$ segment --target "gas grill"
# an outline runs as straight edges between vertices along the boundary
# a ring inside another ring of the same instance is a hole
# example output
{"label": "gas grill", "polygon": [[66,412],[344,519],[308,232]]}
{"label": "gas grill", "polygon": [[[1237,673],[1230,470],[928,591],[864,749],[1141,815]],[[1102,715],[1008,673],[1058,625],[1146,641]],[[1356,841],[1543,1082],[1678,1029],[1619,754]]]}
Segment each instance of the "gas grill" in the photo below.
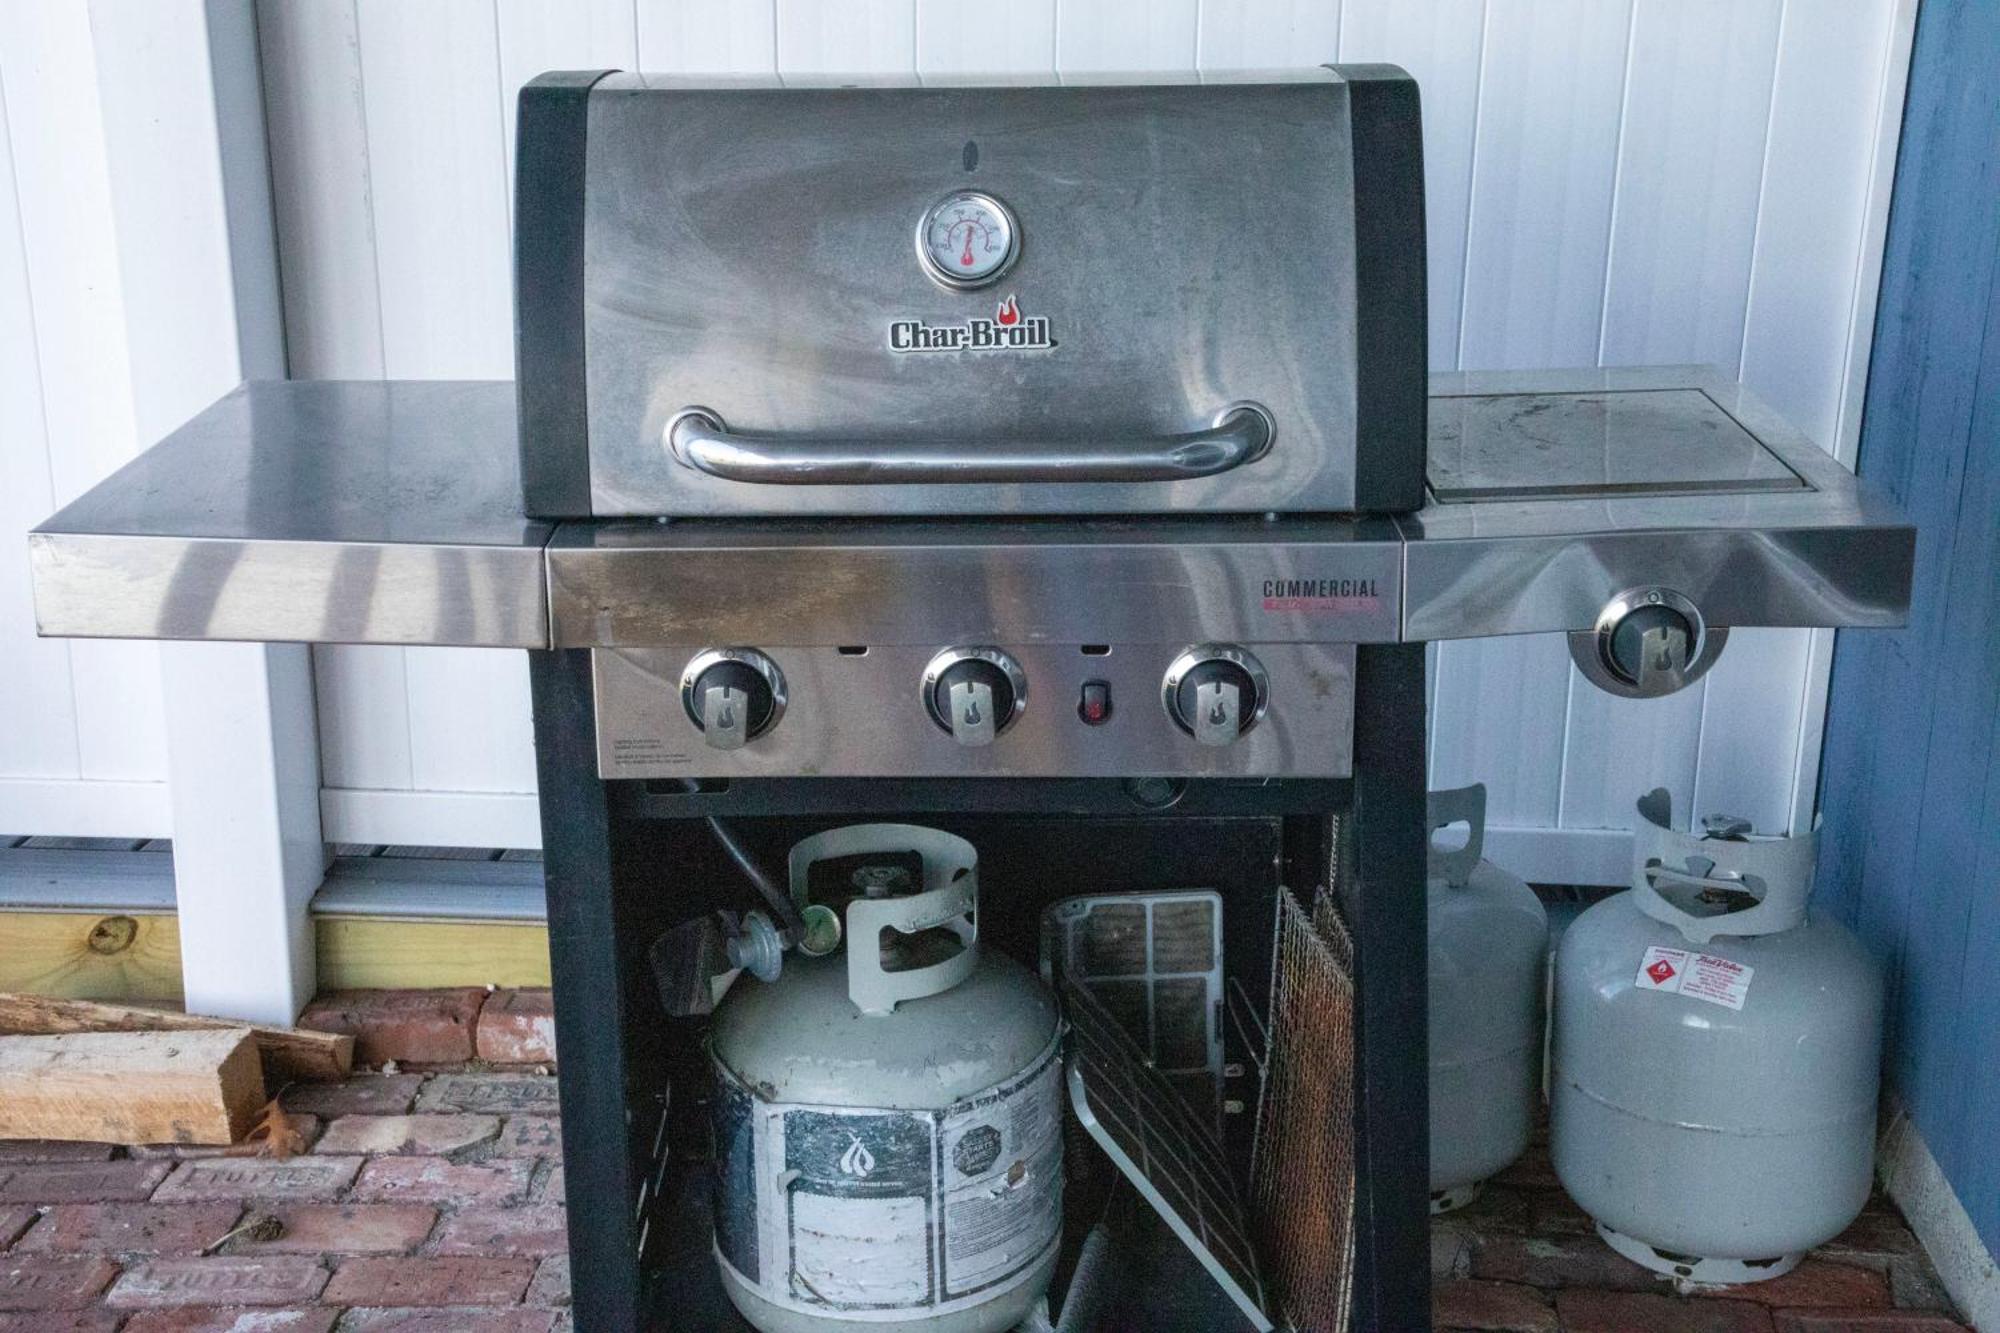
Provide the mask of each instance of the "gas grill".
{"label": "gas grill", "polygon": [[[926,824],[967,838],[981,855],[981,943],[1035,962],[1044,908],[1079,895],[1214,889],[1232,1014],[1216,1097],[1220,1150],[1246,1188],[1270,1048],[1275,935],[1303,911],[1352,935],[1353,1048],[1321,1063],[1350,1072],[1353,1226],[1352,1327],[1403,1330],[1428,1324],[1424,993],[1425,641],[1557,630],[1592,683],[1632,698],[1669,694],[1708,670],[1737,626],[1894,626],[1907,611],[1914,538],[1904,517],[1740,387],[1700,367],[1426,376],[1421,152],[1416,85],[1390,67],[1333,67],[1278,81],[1204,87],[772,91],[603,72],[543,75],[521,93],[516,230],[518,383],[252,383],[236,390],[30,535],[39,623],[44,635],[476,645],[530,651],[578,1328],[742,1328],[714,1272],[705,1019],[663,1015],[646,951],[680,922],[747,905],[800,838],[864,819]],[[1101,1327],[1259,1327],[1143,1208],[1124,1231]],[[1332,1327],[1275,1288],[1250,1294],[1265,1324]]]}

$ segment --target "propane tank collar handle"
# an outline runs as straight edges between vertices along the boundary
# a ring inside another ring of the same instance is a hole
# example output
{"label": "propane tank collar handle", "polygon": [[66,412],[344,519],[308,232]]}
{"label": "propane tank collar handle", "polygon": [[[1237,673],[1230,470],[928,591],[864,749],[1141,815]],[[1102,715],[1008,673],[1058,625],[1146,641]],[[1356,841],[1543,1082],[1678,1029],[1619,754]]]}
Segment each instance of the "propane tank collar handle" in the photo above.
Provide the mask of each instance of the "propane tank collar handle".
{"label": "propane tank collar handle", "polygon": [[[1428,794],[1427,825],[1428,872],[1430,876],[1444,878],[1453,888],[1464,887],[1479,864],[1483,853],[1483,838],[1487,793],[1483,783],[1460,788],[1433,791]],[[1434,840],[1438,831],[1460,822],[1468,824],[1469,834],[1464,847],[1448,850],[1439,848]]]}
{"label": "propane tank collar handle", "polygon": [[934,888],[961,876],[976,873],[977,853],[969,842],[944,831],[918,825],[895,823],[873,823],[837,827],[806,838],[793,845],[788,856],[789,893],[795,905],[801,910],[810,903],[809,871],[818,861],[873,854],[918,853],[924,865],[924,889]]}
{"label": "propane tank collar handle", "polygon": [[[1773,934],[1793,928],[1805,919],[1816,856],[1817,832],[1796,836],[1738,840],[1677,831],[1670,827],[1671,802],[1665,789],[1656,789],[1638,802],[1639,820],[1634,830],[1634,869],[1631,884],[1635,905],[1646,915],[1676,929],[1693,944],[1705,944],[1718,935],[1736,937]],[[1742,890],[1761,884],[1764,894],[1754,907],[1702,917],[1677,906],[1660,892],[1660,884]]]}
{"label": "propane tank collar handle", "polygon": [[[977,966],[977,879],[969,874],[939,888],[922,893],[888,899],[856,899],[848,905],[846,919],[849,942],[847,953],[849,998],[862,1013],[875,1016],[892,1012],[899,1003],[938,994],[963,982]],[[949,958],[930,966],[891,971],[882,967],[880,940],[885,929],[908,934],[935,928],[949,929],[959,937],[962,948]]]}
{"label": "propane tank collar handle", "polygon": [[[793,846],[789,856],[789,891],[797,911],[810,907],[810,869],[818,861],[856,856],[915,852],[921,859],[923,892],[893,897],[854,899],[846,908],[847,965],[850,999],[864,1014],[879,1015],[892,1012],[898,1003],[941,993],[964,981],[977,967],[977,852],[967,840],[941,830],[910,824],[880,823],[837,827],[804,839]],[[884,929],[909,934],[932,928],[949,928],[962,942],[959,952],[934,965],[891,972],[881,966],[879,942]]]}

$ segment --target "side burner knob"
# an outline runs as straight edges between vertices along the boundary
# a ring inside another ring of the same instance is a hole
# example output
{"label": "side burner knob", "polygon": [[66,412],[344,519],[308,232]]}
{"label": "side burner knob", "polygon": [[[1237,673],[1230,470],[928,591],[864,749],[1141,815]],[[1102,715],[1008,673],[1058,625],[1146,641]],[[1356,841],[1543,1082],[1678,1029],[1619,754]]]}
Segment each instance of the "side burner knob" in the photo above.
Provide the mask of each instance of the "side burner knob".
{"label": "side burner knob", "polygon": [[1232,744],[1261,718],[1269,703],[1269,679],[1262,665],[1247,651],[1230,645],[1208,644],[1187,649],[1170,664],[1163,682],[1163,702],[1170,717],[1179,728],[1203,745],[1218,747]]}
{"label": "side burner knob", "polygon": [[784,679],[775,662],[755,649],[731,648],[705,651],[692,659],[682,674],[681,692],[684,709],[709,746],[719,750],[737,750],[770,730],[782,715],[785,699]]}
{"label": "side burner knob", "polygon": [[1621,618],[1612,628],[1606,650],[1613,669],[1645,693],[1668,692],[1681,686],[1694,652],[1696,632],[1685,615],[1666,605],[1642,605]]}
{"label": "side burner knob", "polygon": [[1024,672],[1011,656],[993,647],[949,648],[936,655],[926,667],[921,688],[923,702],[932,721],[964,746],[979,747],[989,745],[1014,722],[1026,704],[1027,686]]}
{"label": "side burner knob", "polygon": [[1727,640],[1727,629],[1706,624],[1700,611],[1686,596],[1664,587],[1638,589],[1618,595],[1603,607],[1592,630],[1570,633],[1571,656],[1588,681],[1611,694],[1633,698],[1654,698],[1674,693],[1701,677],[1713,664]]}

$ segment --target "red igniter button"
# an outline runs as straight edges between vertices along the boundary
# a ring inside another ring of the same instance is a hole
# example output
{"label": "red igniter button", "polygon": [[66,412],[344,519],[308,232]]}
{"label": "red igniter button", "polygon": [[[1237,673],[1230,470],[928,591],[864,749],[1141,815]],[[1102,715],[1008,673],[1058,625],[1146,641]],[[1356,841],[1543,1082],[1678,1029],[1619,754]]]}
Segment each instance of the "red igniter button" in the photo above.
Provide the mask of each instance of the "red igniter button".
{"label": "red igniter button", "polygon": [[1108,721],[1112,712],[1111,694],[1109,683],[1104,681],[1088,681],[1082,685],[1077,714],[1086,725],[1095,726],[1101,725]]}

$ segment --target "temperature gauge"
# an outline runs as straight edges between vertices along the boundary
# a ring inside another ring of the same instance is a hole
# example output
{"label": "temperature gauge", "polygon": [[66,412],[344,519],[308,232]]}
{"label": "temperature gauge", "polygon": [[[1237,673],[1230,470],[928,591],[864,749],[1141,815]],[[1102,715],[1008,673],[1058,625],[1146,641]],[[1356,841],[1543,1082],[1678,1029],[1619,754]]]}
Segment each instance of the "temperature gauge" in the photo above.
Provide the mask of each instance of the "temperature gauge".
{"label": "temperature gauge", "polygon": [[1011,266],[1019,250],[1019,233],[1013,214],[997,199],[981,192],[959,191],[946,196],[925,212],[916,232],[917,251],[927,273],[937,281],[954,288],[974,288],[995,280]]}

